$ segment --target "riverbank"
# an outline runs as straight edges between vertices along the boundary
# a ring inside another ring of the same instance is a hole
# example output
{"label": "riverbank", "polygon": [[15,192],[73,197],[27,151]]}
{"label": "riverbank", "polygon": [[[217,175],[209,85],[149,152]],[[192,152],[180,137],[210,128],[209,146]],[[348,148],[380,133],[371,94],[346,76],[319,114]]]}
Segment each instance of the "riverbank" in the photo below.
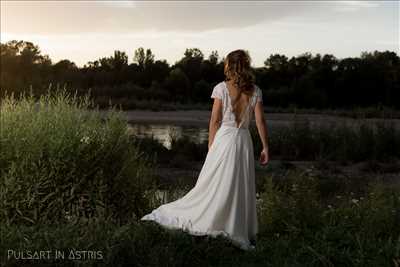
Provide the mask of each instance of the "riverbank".
{"label": "riverbank", "polygon": [[[124,110],[122,113],[130,124],[135,124],[133,123],[152,124],[169,124],[179,126],[208,127],[210,115],[210,110],[197,110],[175,111],[159,111],[137,110]],[[393,119],[371,118],[360,119],[340,116],[340,115],[314,114],[282,113],[270,113],[266,112],[265,116],[267,123],[270,122],[275,125],[287,125],[295,120],[298,121],[309,121],[313,124],[322,124],[326,125],[342,123],[353,125],[361,120],[374,123],[381,121],[393,121],[400,129],[400,119]],[[108,112],[108,110],[100,110],[100,112],[104,117]]]}
{"label": "riverbank", "polygon": [[[379,105],[366,107],[340,108],[327,108],[323,109],[311,108],[299,108],[295,106],[283,107],[278,107],[270,106],[270,103],[266,102],[264,104],[264,113],[278,113],[283,114],[287,113],[324,115],[328,115],[358,119],[363,118],[377,118],[400,119],[400,110],[385,106]],[[133,105],[126,105],[119,103],[114,103],[111,105],[120,107],[125,110],[150,111],[154,112],[185,111],[191,111],[195,110],[208,111],[212,110],[212,100],[208,103],[187,103],[171,102],[149,101],[144,100],[140,101],[136,100],[131,100],[137,104]],[[101,109],[107,109],[109,105],[104,104],[102,105],[96,105]]]}

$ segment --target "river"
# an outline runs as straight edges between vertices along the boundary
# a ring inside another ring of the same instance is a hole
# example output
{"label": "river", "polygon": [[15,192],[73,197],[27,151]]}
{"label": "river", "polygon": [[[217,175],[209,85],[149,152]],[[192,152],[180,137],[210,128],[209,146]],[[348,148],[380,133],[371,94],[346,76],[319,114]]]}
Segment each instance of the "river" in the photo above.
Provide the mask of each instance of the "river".
{"label": "river", "polygon": [[[165,147],[170,148],[170,135],[178,137],[186,136],[196,143],[205,142],[208,138],[208,125],[210,112],[202,110],[176,111],[156,111],[131,110],[122,112],[129,124],[129,131],[134,134],[140,137],[151,136],[160,141]],[[317,114],[272,113],[265,113],[268,130],[272,134],[278,128],[289,126],[295,122],[309,121],[311,127],[333,127],[341,125],[345,125],[349,127],[355,127],[361,123],[367,123],[374,126],[378,122],[387,122],[394,123],[395,127],[400,131],[400,119],[356,119],[331,115]],[[107,111],[101,111],[103,114]],[[255,124],[253,119],[253,125]]]}

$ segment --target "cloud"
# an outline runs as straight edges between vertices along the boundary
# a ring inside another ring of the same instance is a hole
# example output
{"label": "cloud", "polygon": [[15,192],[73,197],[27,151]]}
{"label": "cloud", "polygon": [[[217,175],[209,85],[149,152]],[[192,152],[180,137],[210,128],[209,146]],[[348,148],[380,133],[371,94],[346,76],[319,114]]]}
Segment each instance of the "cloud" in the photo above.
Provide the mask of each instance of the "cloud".
{"label": "cloud", "polygon": [[365,8],[376,8],[380,6],[382,4],[376,1],[373,2],[369,1],[337,1],[335,2],[336,6],[333,9],[333,10],[341,12],[353,12],[358,11]]}
{"label": "cloud", "polygon": [[66,33],[83,32],[116,32],[123,33],[152,30],[165,31],[206,31],[225,28],[240,28],[270,21],[276,21],[286,17],[302,15],[312,17],[313,12],[319,13],[323,5],[317,3],[288,1],[288,2],[269,1],[265,2],[257,1],[250,2],[238,1],[225,2],[217,1],[213,2],[195,1],[190,2],[178,1],[173,2],[137,1],[89,1],[84,2],[74,1],[66,1],[62,2],[50,1],[37,2],[33,1],[10,1],[6,2],[1,1],[1,19],[3,31],[18,33],[57,34],[61,32]]}
{"label": "cloud", "polygon": [[[221,57],[233,49],[244,48],[249,50],[256,66],[261,66],[269,53],[281,53],[289,56],[298,55],[306,51],[333,54],[338,57],[357,56],[363,51],[372,51],[376,49],[399,51],[398,44],[398,2],[383,3],[376,7],[374,3],[357,1],[347,2],[310,1],[306,2],[219,2],[212,3],[198,2],[136,2],[125,7],[113,2],[55,2],[28,2],[21,4],[7,1],[5,10],[1,1],[1,22],[2,41],[12,38],[32,41],[55,61],[67,58],[81,65],[100,57],[113,55],[113,50],[126,51],[131,59],[135,48],[141,47],[151,48],[157,59],[167,59],[170,64],[182,57],[186,48],[195,47],[200,48],[206,56],[213,50],[218,50]],[[357,7],[360,12],[336,12],[337,7]]]}
{"label": "cloud", "polygon": [[371,2],[372,1],[340,1],[341,4],[350,6],[365,7],[377,7],[381,4],[375,1]]}
{"label": "cloud", "polygon": [[125,0],[123,1],[99,1],[99,3],[107,6],[123,8],[133,8],[137,7],[137,1],[131,1]]}

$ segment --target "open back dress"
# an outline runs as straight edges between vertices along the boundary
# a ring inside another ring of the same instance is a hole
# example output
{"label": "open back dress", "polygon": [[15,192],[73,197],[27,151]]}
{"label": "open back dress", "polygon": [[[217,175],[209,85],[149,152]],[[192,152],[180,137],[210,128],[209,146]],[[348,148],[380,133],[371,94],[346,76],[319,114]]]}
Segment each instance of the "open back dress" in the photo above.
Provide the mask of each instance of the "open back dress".
{"label": "open back dress", "polygon": [[262,92],[258,86],[254,85],[253,93],[246,108],[242,112],[239,124],[235,119],[235,115],[232,110],[230,95],[225,81],[217,84],[213,89],[211,98],[218,98],[222,100],[223,106],[222,122],[216,133],[212,144],[209,149],[195,186],[184,196],[172,202],[164,204],[141,218],[141,220],[152,220],[169,229],[180,229],[192,235],[206,235],[213,236],[222,235],[231,240],[233,244],[245,250],[254,249],[258,227],[256,207],[255,172],[253,143],[250,135],[249,128],[257,101],[262,101]]}

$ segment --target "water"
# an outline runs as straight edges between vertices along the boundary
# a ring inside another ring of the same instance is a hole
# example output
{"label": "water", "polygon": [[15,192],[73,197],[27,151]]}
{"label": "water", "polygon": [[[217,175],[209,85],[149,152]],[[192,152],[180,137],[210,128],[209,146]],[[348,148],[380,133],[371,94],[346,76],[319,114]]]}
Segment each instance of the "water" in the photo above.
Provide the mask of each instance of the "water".
{"label": "water", "polygon": [[[156,123],[152,124],[150,123],[136,122],[134,123],[129,123],[128,126],[130,134],[133,134],[141,138],[144,137],[150,137],[152,136],[167,148],[170,149],[171,147],[171,137],[179,138],[183,137],[187,137],[191,141],[198,144],[208,141],[208,126],[200,126],[165,124]],[[288,123],[287,121],[271,120],[273,121],[268,121],[267,126],[268,131],[270,132],[276,129],[286,126]]]}
{"label": "water", "polygon": [[[208,141],[208,127],[207,123],[204,123],[199,126],[187,125],[176,125],[172,120],[165,123],[155,123],[133,122],[129,124],[129,130],[131,134],[134,134],[139,137],[153,137],[169,149],[171,148],[171,137],[177,138],[186,137],[193,142],[198,144]],[[347,127],[356,127],[359,123],[366,122],[372,126],[374,126],[377,121],[381,122],[385,120],[377,119],[369,119],[365,120],[319,115],[297,116],[296,120],[292,117],[284,116],[280,118],[281,114],[271,114],[269,119],[267,119],[267,126],[270,137],[278,129],[292,125],[296,121],[310,121],[310,128],[319,127],[330,127],[344,125]],[[395,128],[400,129],[400,120],[396,119],[394,120],[386,120],[388,122],[394,122]],[[253,126],[255,126],[254,121],[253,122]]]}
{"label": "water", "polygon": [[199,144],[208,141],[208,129],[203,127],[183,126],[179,126],[167,124],[136,124],[129,124],[129,130],[131,134],[134,134],[139,137],[150,137],[152,136],[161,143],[167,148],[170,149],[171,147],[171,137],[181,138],[182,137],[188,137],[191,141]]}

